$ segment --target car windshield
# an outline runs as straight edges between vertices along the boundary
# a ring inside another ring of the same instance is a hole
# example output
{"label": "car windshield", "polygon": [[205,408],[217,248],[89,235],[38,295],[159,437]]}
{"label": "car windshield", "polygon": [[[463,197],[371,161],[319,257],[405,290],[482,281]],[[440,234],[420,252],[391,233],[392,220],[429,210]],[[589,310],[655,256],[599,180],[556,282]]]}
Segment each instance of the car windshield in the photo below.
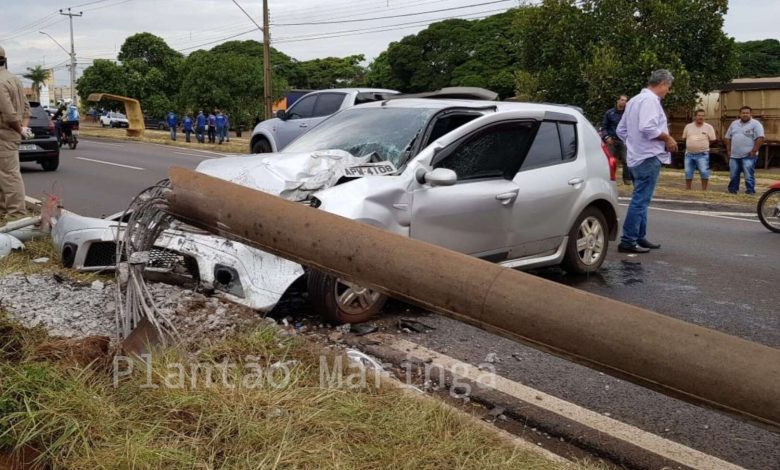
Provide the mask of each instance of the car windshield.
{"label": "car windshield", "polygon": [[426,123],[438,109],[414,108],[366,107],[368,108],[354,108],[343,111],[324,121],[309,132],[301,136],[282,150],[286,153],[309,152],[333,149],[338,149],[346,151],[357,157],[361,157],[376,153],[379,161],[390,161],[400,167],[403,163],[405,152]]}

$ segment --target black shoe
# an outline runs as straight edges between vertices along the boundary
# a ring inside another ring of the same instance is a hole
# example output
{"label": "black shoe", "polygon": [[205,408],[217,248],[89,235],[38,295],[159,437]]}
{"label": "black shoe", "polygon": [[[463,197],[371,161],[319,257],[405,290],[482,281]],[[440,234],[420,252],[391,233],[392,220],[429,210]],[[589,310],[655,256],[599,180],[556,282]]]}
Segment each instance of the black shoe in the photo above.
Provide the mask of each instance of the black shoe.
{"label": "black shoe", "polygon": [[646,253],[650,251],[648,248],[645,248],[637,244],[632,244],[634,245],[621,243],[618,246],[618,251],[622,253]]}
{"label": "black shoe", "polygon": [[637,241],[637,245],[638,245],[643,248],[650,249],[658,249],[662,246],[659,244],[653,243],[649,241],[646,239],[641,239]]}

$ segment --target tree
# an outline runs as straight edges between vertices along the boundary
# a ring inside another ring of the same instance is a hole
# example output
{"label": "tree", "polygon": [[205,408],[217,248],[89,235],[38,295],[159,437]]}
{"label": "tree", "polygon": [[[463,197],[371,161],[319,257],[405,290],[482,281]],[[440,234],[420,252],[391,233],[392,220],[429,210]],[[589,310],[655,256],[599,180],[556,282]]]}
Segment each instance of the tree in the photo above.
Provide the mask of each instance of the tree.
{"label": "tree", "polygon": [[183,58],[182,54],[172,49],[162,38],[147,32],[142,32],[128,37],[121,47],[117,59],[122,62],[135,59],[145,62],[147,66],[163,69],[169,66],[172,62]]}
{"label": "tree", "polygon": [[780,76],[780,42],[776,39],[765,39],[765,40],[736,43],[736,48],[740,63],[740,77],[767,77]]}
{"label": "tree", "polygon": [[22,76],[27,79],[32,81],[31,87],[36,99],[36,101],[40,101],[40,93],[41,85],[49,78],[50,74],[50,70],[42,68],[43,67],[37,64],[34,68],[27,67],[28,72]]}
{"label": "tree", "polygon": [[715,90],[736,76],[738,66],[733,41],[722,32],[723,18],[727,10],[727,0],[546,0],[539,6],[518,9],[514,27],[520,38],[520,68],[531,75],[523,77],[526,83],[533,82],[538,100],[580,105],[594,119],[612,105],[617,95],[637,93],[644,85],[651,71],[660,68],[668,68],[676,77],[672,92],[665,100],[666,109],[686,108],[695,104],[697,93]]}
{"label": "tree", "polygon": [[[86,68],[76,84],[77,91],[82,102],[86,102],[89,95],[93,93],[107,93],[127,96],[127,79],[123,67],[110,60],[103,59],[99,59],[94,61],[92,65]],[[102,101],[100,105],[105,107],[110,106],[110,102],[106,101]]]}
{"label": "tree", "polygon": [[365,60],[365,56],[361,55],[354,55],[341,58],[335,57],[331,57],[300,62],[298,67],[303,77],[297,77],[301,84],[306,84],[301,88],[314,89],[320,89],[340,87],[354,87],[363,85],[366,69],[359,64]]}

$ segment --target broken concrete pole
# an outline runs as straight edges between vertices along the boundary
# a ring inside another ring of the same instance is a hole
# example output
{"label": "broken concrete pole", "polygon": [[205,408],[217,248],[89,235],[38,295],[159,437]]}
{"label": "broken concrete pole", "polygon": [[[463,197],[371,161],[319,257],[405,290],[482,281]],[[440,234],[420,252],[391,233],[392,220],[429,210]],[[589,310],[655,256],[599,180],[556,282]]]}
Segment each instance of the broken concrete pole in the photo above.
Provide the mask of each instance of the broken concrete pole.
{"label": "broken concrete pole", "polygon": [[172,168],[170,174],[174,191],[169,195],[170,211],[184,221],[227,238],[247,244],[356,283],[360,283],[440,313],[621,378],[694,403],[709,406],[780,430],[780,350],[775,349],[562,285],[423,242],[412,240],[377,228],[186,169]]}

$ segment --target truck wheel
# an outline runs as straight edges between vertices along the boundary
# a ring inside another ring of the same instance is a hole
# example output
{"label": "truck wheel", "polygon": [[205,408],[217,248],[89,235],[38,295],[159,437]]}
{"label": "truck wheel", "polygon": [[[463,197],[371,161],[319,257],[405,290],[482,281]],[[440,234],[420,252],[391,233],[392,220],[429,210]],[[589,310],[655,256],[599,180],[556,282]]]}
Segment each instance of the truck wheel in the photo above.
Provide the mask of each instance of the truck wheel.
{"label": "truck wheel", "polygon": [[609,230],[604,216],[600,210],[592,206],[585,209],[576,220],[570,231],[562,267],[568,272],[576,274],[585,274],[597,271],[603,263],[606,256],[609,242],[608,237]]}
{"label": "truck wheel", "polygon": [[252,147],[252,154],[265,153],[271,153],[272,149],[270,144],[265,138],[261,138],[254,143]]}
{"label": "truck wheel", "polygon": [[310,301],[315,311],[323,317],[336,324],[347,323],[361,323],[367,321],[381,311],[387,299],[385,295],[373,290],[323,273],[312,269],[308,275],[308,290]]}
{"label": "truck wheel", "polygon": [[46,159],[41,161],[41,165],[44,171],[54,171],[58,168],[59,164],[59,156],[55,157]]}

